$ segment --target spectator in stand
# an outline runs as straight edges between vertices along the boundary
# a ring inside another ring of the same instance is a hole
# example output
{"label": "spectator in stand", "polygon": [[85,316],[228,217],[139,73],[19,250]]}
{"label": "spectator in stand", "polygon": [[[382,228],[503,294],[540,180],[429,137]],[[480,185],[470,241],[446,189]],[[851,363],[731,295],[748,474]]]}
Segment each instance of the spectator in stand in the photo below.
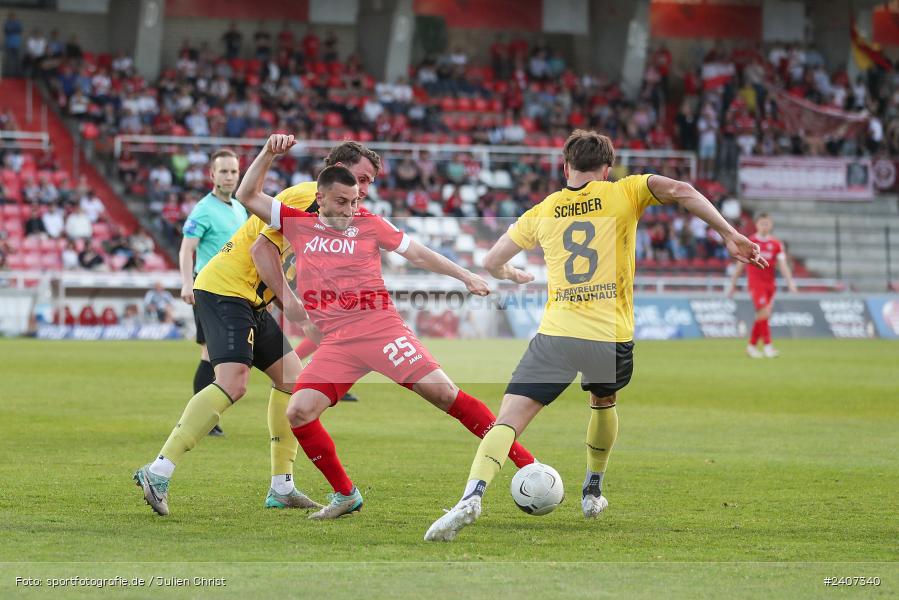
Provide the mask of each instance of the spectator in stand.
{"label": "spectator in stand", "polygon": [[21,70],[21,64],[22,58],[21,54],[23,27],[21,21],[19,21],[14,12],[10,11],[4,23],[4,61],[3,72],[13,77],[18,76]]}
{"label": "spectator in stand", "polygon": [[132,154],[130,150],[126,147],[122,152],[117,162],[117,168],[119,176],[127,186],[135,181],[137,177],[140,165],[136,157]]}
{"label": "spectator in stand", "polygon": [[26,237],[36,236],[40,237],[44,237],[48,235],[43,219],[40,215],[38,207],[36,204],[32,204],[29,218],[24,221],[24,233]]}
{"label": "spectator in stand", "polygon": [[47,49],[47,39],[39,28],[34,28],[26,41],[24,64],[27,76],[31,77],[40,73],[41,63],[46,55]]}
{"label": "spectator in stand", "polygon": [[166,166],[160,162],[150,171],[148,179],[151,184],[156,184],[164,189],[168,189],[172,187],[173,179],[171,171]]}
{"label": "spectator in stand", "polygon": [[139,258],[120,229],[116,228],[110,238],[106,243],[106,252],[111,257],[113,266],[125,270],[129,270],[138,269],[142,266]]}
{"label": "spectator in stand", "polygon": [[295,38],[293,30],[291,29],[291,25],[288,21],[284,21],[281,30],[277,36],[279,56],[281,52],[285,52],[288,55],[292,54],[295,44]]}
{"label": "spectator in stand", "polygon": [[181,226],[183,219],[182,209],[179,202],[178,194],[174,192],[169,192],[166,196],[166,200],[161,212],[161,227],[169,243],[174,244],[180,234]]}
{"label": "spectator in stand", "polygon": [[323,42],[323,49],[322,58],[325,63],[334,63],[338,61],[338,38],[333,30],[329,30],[327,33]]}
{"label": "spectator in stand", "polygon": [[77,250],[77,247],[74,241],[68,240],[61,254],[62,264],[64,270],[76,270],[81,268],[81,265],[79,261],[79,254]]}
{"label": "spectator in stand", "polygon": [[320,42],[319,38],[315,33],[314,29],[310,27],[306,34],[302,40],[302,48],[305,60],[308,63],[314,63],[318,61]]}
{"label": "spectator in stand", "polygon": [[129,244],[135,253],[140,263],[145,262],[147,258],[153,254],[155,246],[153,239],[144,228],[140,228],[137,232],[132,235],[129,240]]}
{"label": "spectator in stand", "polygon": [[102,255],[99,242],[92,241],[86,243],[84,249],[80,252],[78,257],[79,263],[83,269],[90,270],[99,270],[105,267],[105,263]]}
{"label": "spectator in stand", "polygon": [[65,229],[66,237],[72,240],[77,240],[81,239],[86,240],[92,237],[93,230],[92,226],[92,222],[90,218],[82,208],[78,205],[67,217],[65,223]]}
{"label": "spectator in stand", "polygon": [[147,291],[143,301],[145,315],[161,323],[169,323],[173,322],[173,312],[175,303],[173,295],[165,288],[162,282],[156,282],[153,288]]}
{"label": "spectator in stand", "polygon": [[237,23],[233,21],[229,24],[229,29],[223,34],[222,38],[225,48],[225,58],[228,60],[232,60],[240,57],[241,52],[242,36],[237,27]]}
{"label": "spectator in stand", "polygon": [[73,33],[67,42],[66,42],[64,54],[67,59],[78,62],[83,58],[83,52],[76,34]]}
{"label": "spectator in stand", "polygon": [[267,61],[271,55],[272,45],[272,37],[266,28],[264,20],[259,22],[259,27],[255,33],[253,38],[255,47],[255,58],[263,62]]}
{"label": "spectator in stand", "polygon": [[650,242],[655,260],[670,260],[673,256],[672,248],[670,238],[669,230],[665,224],[659,222],[652,226],[650,230]]}
{"label": "spectator in stand", "polygon": [[52,238],[59,238],[63,232],[65,224],[65,214],[60,204],[54,204],[43,214],[42,219],[45,232]]}

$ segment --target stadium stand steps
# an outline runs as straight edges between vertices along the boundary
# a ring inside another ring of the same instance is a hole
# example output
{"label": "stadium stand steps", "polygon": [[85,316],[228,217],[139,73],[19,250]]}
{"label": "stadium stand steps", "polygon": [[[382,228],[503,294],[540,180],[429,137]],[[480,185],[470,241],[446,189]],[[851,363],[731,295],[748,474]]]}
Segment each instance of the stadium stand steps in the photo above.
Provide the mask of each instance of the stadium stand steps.
{"label": "stadium stand steps", "polygon": [[[23,79],[5,79],[0,82],[0,95],[4,100],[4,105],[12,110],[22,131],[40,131],[40,119],[35,116],[41,115],[41,105],[47,105],[47,130],[56,156],[59,161],[59,168],[71,173],[75,172],[74,151],[76,143],[53,102],[47,102],[36,85],[33,94],[33,113],[35,117],[30,124],[26,121],[26,92],[27,82]],[[112,218],[131,231],[137,226],[137,220],[109,185],[105,178],[87,161],[82,149],[79,155],[79,165],[80,173],[86,176],[92,188],[100,198]]]}
{"label": "stadium stand steps", "polygon": [[[886,195],[869,202],[788,200],[747,200],[743,203],[757,212],[768,212],[775,220],[775,235],[786,243],[789,254],[801,259],[807,268],[822,277],[837,278],[838,272],[855,290],[882,291],[888,287],[887,275],[885,226],[890,228],[890,250],[893,280],[899,279],[899,198],[895,195]],[[839,248],[836,242],[836,224],[839,220]]]}

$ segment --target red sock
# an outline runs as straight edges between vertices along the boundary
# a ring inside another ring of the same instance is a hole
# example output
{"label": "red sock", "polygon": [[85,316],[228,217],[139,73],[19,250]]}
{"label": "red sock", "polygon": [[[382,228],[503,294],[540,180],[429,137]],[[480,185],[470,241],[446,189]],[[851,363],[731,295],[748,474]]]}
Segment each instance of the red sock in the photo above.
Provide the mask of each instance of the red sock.
{"label": "red sock", "polygon": [[759,333],[762,338],[763,342],[767,345],[771,343],[771,335],[769,321],[768,319],[764,319],[759,322]]}
{"label": "red sock", "polygon": [[318,419],[300,427],[291,428],[294,434],[307,456],[324,475],[335,491],[348,496],[354,487],[352,482],[347,475],[337,455],[333,440]]}
{"label": "red sock", "polygon": [[751,333],[751,336],[749,344],[752,346],[756,345],[760,335],[760,320],[756,320],[753,325]]}
{"label": "red sock", "polygon": [[[471,432],[481,439],[492,427],[496,418],[487,406],[476,398],[469,395],[460,389],[454,402],[447,411],[449,415],[457,419]],[[535,461],[534,456],[517,441],[510,447],[509,457],[518,468],[528,465]]]}
{"label": "red sock", "polygon": [[296,347],[295,351],[298,356],[302,359],[304,359],[313,353],[317,349],[318,345],[314,341],[309,338],[304,338],[302,342]]}

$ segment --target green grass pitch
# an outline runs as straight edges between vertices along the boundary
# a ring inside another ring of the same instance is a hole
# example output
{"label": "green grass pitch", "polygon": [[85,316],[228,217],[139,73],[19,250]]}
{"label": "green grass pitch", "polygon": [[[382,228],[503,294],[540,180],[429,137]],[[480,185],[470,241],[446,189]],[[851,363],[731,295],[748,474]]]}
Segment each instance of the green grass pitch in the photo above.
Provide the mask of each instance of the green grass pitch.
{"label": "green grass pitch", "polygon": [[[539,458],[560,471],[569,496],[559,509],[546,517],[528,517],[513,505],[507,489],[515,467],[509,463],[486,495],[482,518],[450,544],[424,543],[422,537],[429,524],[458,499],[477,441],[456,422],[399,386],[370,382],[356,387],[361,403],[337,405],[322,418],[367,503],[361,514],[334,522],[310,523],[302,512],[263,510],[262,503],[269,484],[266,378],[255,373],[246,396],[223,418],[224,438],[206,438],[179,465],[170,490],[170,517],[155,517],[130,479],[133,470],[154,457],[188,399],[198,351],[190,342],[51,342],[0,339],[0,597],[49,597],[50,577],[141,577],[148,587],[104,590],[111,597],[230,597],[477,598],[844,597],[895,597],[899,592],[899,342],[809,340],[780,342],[781,359],[748,360],[738,339],[637,343],[633,383],[619,396],[620,432],[604,487],[612,506],[600,520],[585,523],[578,502],[585,461],[583,438],[589,411],[577,385],[541,414],[521,439]],[[431,341],[429,345],[452,378],[496,410],[507,378],[525,345],[520,341]],[[298,487],[322,500],[327,484],[300,452],[295,471]],[[881,584],[863,591],[825,589],[823,577],[880,577]],[[68,584],[63,595],[93,597],[97,588]],[[227,587],[200,587],[192,577],[225,578]],[[187,579],[187,584],[162,586],[158,576]],[[25,587],[16,577],[41,578],[42,587]]]}

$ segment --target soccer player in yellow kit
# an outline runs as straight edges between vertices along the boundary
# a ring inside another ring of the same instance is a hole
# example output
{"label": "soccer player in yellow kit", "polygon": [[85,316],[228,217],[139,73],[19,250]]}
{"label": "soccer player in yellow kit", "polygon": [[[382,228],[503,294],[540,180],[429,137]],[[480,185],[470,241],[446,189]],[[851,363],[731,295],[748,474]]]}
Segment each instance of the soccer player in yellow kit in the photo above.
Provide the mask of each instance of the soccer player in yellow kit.
{"label": "soccer player in yellow kit", "polygon": [[731,255],[738,261],[768,267],[756,244],[737,232],[702,194],[689,184],[658,175],[631,175],[615,182],[606,181],[615,157],[611,139],[595,132],[576,130],[566,141],[563,152],[566,186],[523,214],[486,255],[483,266],[496,278],[520,284],[532,281],[533,276],[507,264],[520,250],[542,247],[548,271],[548,298],[541,324],[508,384],[496,423],[479,445],[461,500],[426,531],[426,541],[451,541],[462,528],[479,518],[483,493],[503,465],[511,445],[541,409],[550,404],[568,387],[578,372],[582,372],[581,388],[590,393],[591,413],[587,429],[587,470],[582,493],[582,510],[585,517],[597,517],[609,504],[601,492],[601,484],[618,429],[617,392],[629,383],[633,369],[633,287],[637,222],[648,205],[676,203],[705,221],[722,236]]}
{"label": "soccer player in yellow kit", "polygon": [[[134,480],[143,490],[145,500],[157,514],[168,515],[168,486],[176,465],[219,420],[222,413],[245,394],[251,366],[263,371],[273,380],[268,409],[268,422],[271,440],[272,483],[264,505],[270,508],[313,508],[320,507],[295,488],[292,473],[298,445],[285,414],[293,386],[302,368],[300,360],[276,321],[265,308],[273,301],[279,301],[288,319],[299,322],[307,316],[288,286],[285,273],[293,268],[293,252],[281,232],[253,216],[231,238],[197,275],[193,289],[198,320],[205,333],[209,357],[215,371],[215,382],[194,394],[155,460],[135,471]],[[376,153],[356,142],[348,141],[335,146],[324,161],[326,165],[345,165],[357,179],[360,197],[365,196],[380,167],[380,159]],[[276,198],[286,205],[301,210],[316,212],[317,183],[307,182],[285,189]]]}

